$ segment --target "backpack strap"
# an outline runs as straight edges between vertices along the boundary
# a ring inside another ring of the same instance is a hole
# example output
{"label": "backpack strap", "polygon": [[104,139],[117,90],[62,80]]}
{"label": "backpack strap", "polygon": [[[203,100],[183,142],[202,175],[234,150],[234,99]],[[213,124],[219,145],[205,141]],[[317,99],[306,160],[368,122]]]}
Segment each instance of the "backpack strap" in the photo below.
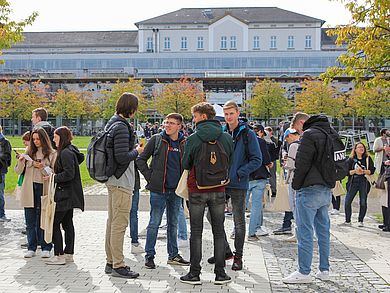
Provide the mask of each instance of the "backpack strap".
{"label": "backpack strap", "polygon": [[153,157],[157,155],[162,142],[162,136],[159,134],[157,134],[156,137],[154,147]]}

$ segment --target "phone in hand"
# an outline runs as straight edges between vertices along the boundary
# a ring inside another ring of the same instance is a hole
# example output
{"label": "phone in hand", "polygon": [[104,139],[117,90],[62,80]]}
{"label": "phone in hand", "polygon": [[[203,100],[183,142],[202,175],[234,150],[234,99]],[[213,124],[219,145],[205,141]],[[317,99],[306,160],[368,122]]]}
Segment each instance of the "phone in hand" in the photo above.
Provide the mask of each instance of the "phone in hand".
{"label": "phone in hand", "polygon": [[139,145],[140,147],[144,147],[146,143],[146,138],[145,137],[141,137],[139,140]]}

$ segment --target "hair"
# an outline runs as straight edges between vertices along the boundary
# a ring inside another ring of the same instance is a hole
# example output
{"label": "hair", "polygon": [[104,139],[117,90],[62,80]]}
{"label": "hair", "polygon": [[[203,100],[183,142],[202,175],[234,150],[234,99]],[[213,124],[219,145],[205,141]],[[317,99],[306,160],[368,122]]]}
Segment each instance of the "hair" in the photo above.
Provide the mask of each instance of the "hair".
{"label": "hair", "polygon": [[359,141],[360,142],[355,143],[352,149],[350,156],[350,158],[355,158],[356,156],[356,149],[359,144],[363,145],[364,146],[364,150],[363,157],[368,157],[369,155],[369,154],[365,145],[363,142]]}
{"label": "hair", "polygon": [[210,103],[205,102],[201,102],[197,104],[193,106],[192,105],[191,112],[194,113],[205,114],[207,117],[207,119],[214,119],[216,115],[216,112],[214,108]]}
{"label": "hair", "polygon": [[54,131],[54,134],[58,135],[60,138],[59,143],[59,147],[58,145],[57,150],[58,154],[62,150],[68,145],[71,144],[73,137],[71,130],[67,127],[65,126],[61,126]]}
{"label": "hair", "polygon": [[294,128],[294,126],[299,120],[303,120],[305,121],[309,119],[310,117],[309,115],[303,112],[299,112],[295,113],[291,121],[290,126],[292,128]]}
{"label": "hair", "polygon": [[25,141],[30,141],[31,137],[31,133],[32,132],[29,131],[25,132],[22,136],[22,140]]}
{"label": "hair", "polygon": [[38,134],[39,138],[41,142],[42,152],[44,156],[44,158],[48,158],[50,154],[54,151],[48,135],[47,133],[43,128],[39,127],[31,132],[30,143],[28,148],[27,153],[30,157],[34,159],[37,151],[38,151],[38,149],[35,145],[33,141],[33,136],[35,133]]}
{"label": "hair", "polygon": [[231,100],[229,101],[228,101],[224,104],[223,108],[224,110],[233,108],[237,110],[238,112],[239,110],[239,108],[236,102]]}
{"label": "hair", "polygon": [[48,117],[48,113],[46,109],[44,108],[37,108],[32,111],[32,113],[33,113],[37,116],[41,118],[41,121],[47,121]]}
{"label": "hair", "polygon": [[389,130],[386,128],[384,128],[380,130],[380,136],[383,136],[385,134],[387,134],[385,133]]}
{"label": "hair", "polygon": [[120,114],[124,116],[125,118],[129,118],[137,111],[138,107],[138,97],[135,95],[131,93],[123,93],[119,98],[117,101],[116,106],[116,114]]}
{"label": "hair", "polygon": [[178,113],[171,113],[169,114],[165,117],[165,120],[169,119],[173,119],[177,120],[181,125],[183,121],[184,120],[182,115]]}
{"label": "hair", "polygon": [[0,133],[2,133],[2,126],[0,124]]}
{"label": "hair", "polygon": [[269,126],[265,127],[264,129],[269,132],[273,132],[273,128]]}

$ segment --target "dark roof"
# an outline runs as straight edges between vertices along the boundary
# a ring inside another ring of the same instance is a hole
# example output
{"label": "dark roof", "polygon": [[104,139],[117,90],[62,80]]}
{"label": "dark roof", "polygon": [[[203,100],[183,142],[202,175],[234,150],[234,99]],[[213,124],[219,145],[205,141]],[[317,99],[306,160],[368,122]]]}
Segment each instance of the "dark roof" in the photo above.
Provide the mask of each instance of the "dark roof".
{"label": "dark roof", "polygon": [[336,40],[337,38],[337,36],[328,36],[327,33],[328,30],[333,30],[333,28],[322,28],[321,31],[321,41],[322,45],[335,45]]}
{"label": "dark roof", "polygon": [[70,31],[66,32],[27,32],[23,33],[25,38],[23,42],[18,43],[13,46],[14,48],[21,47],[62,47],[83,46],[87,47],[91,46],[98,47],[112,47],[123,46],[127,47],[132,46],[138,46],[137,38],[138,36],[138,31]]}
{"label": "dark roof", "polygon": [[285,23],[310,22],[319,22],[324,23],[323,20],[311,17],[286,10],[275,7],[227,7],[223,8],[184,8],[166,14],[142,21],[136,23],[137,26],[141,24],[145,25],[150,24],[210,24],[218,20],[227,14],[228,14],[246,23],[276,23],[281,22]]}

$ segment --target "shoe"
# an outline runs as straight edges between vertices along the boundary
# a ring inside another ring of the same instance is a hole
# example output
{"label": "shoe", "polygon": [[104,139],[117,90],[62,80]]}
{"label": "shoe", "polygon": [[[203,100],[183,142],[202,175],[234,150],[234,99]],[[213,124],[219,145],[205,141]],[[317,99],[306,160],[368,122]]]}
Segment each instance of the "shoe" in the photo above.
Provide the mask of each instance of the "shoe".
{"label": "shoe", "polygon": [[382,229],[386,227],[384,224],[383,224],[377,226],[379,227],[377,228]]}
{"label": "shoe", "polygon": [[[229,252],[225,254],[225,260],[229,260],[233,259],[234,256],[232,252],[230,250]],[[216,260],[215,262],[215,257],[213,256],[211,257],[207,260],[209,264],[215,264]]]}
{"label": "shoe", "polygon": [[168,259],[167,264],[174,265],[179,265],[186,266],[190,265],[190,262],[185,260],[178,254],[177,256],[171,259]]}
{"label": "shoe", "polygon": [[323,281],[327,281],[331,279],[330,278],[329,271],[318,271],[315,276],[317,278]]}
{"label": "shoe", "polygon": [[188,240],[178,239],[178,248],[185,248],[189,246]]}
{"label": "shoe", "polygon": [[214,284],[219,285],[227,284],[227,283],[231,282],[231,277],[229,276],[225,273],[220,273],[222,274],[217,274],[215,278]]}
{"label": "shoe", "polygon": [[49,258],[46,260],[45,261],[46,264],[51,265],[65,265],[66,263],[65,257],[64,255],[60,255],[58,256],[53,256]]}
{"label": "shoe", "polygon": [[238,271],[236,270],[242,270],[243,263],[242,261],[242,257],[237,255],[236,256],[235,254],[234,259],[232,266],[232,270]]}
{"label": "shoe", "polygon": [[278,229],[274,231],[273,230],[273,234],[278,235],[285,235],[285,234],[287,235],[292,234],[292,228],[290,227],[282,227]]}
{"label": "shoe", "polygon": [[134,279],[139,277],[139,273],[138,273],[131,271],[129,267],[128,266],[124,266],[126,267],[114,268],[112,271],[111,276],[113,277],[117,277],[130,279]]}
{"label": "shoe", "polygon": [[190,272],[184,276],[180,277],[180,281],[183,283],[194,285],[201,285],[201,281],[200,280],[199,275],[194,275]]}
{"label": "shoe", "polygon": [[390,226],[386,226],[381,230],[384,232],[390,232]]}
{"label": "shoe", "polygon": [[65,260],[67,263],[73,263],[74,261],[73,254],[65,254],[67,253],[64,254]]}
{"label": "shoe", "polygon": [[35,251],[29,250],[24,254],[24,258],[31,258],[35,256],[36,255]]}
{"label": "shoe", "polygon": [[259,228],[256,233],[257,236],[268,236],[269,234],[269,232],[265,231],[263,228]]}
{"label": "shoe", "polygon": [[154,257],[149,257],[147,258],[146,256],[145,261],[145,267],[148,269],[155,269],[156,267],[155,263],[154,262]]}
{"label": "shoe", "polygon": [[246,218],[250,218],[250,213],[246,215]]}
{"label": "shoe", "polygon": [[21,246],[21,248],[28,248],[28,243],[23,243],[19,246]]}
{"label": "shoe", "polygon": [[350,222],[345,221],[344,223],[340,224],[340,226],[352,226],[352,223]]}
{"label": "shoe", "polygon": [[259,239],[257,235],[255,234],[256,235],[252,235],[248,236],[247,240],[250,241],[258,241]]}
{"label": "shoe", "polygon": [[294,243],[298,242],[297,241],[297,239],[295,235],[294,235],[292,236],[291,236],[284,240],[287,242]]}
{"label": "shoe", "polygon": [[104,270],[106,274],[111,274],[113,269],[113,265],[108,263],[106,263],[105,268],[105,270]]}
{"label": "shoe", "polygon": [[358,225],[358,227],[364,227],[364,225],[362,221],[360,222],[359,220]]}
{"label": "shoe", "polygon": [[5,216],[0,217],[0,222],[9,222],[12,220],[8,218],[4,215]]}
{"label": "shoe", "polygon": [[142,246],[138,243],[132,243],[131,246],[131,253],[134,254],[140,254],[144,253],[144,250]]}
{"label": "shoe", "polygon": [[45,250],[41,252],[41,258],[50,258],[51,257],[51,253],[52,252],[48,251]]}
{"label": "shoe", "polygon": [[286,284],[297,284],[312,283],[313,280],[312,279],[310,275],[306,275],[302,274],[298,271],[295,271],[288,276],[282,279],[282,282]]}
{"label": "shoe", "polygon": [[232,234],[231,232],[230,239],[235,239],[235,233],[233,232]]}
{"label": "shoe", "polygon": [[272,192],[271,198],[272,197],[276,197],[276,192]]}
{"label": "shoe", "polygon": [[330,212],[331,215],[339,215],[340,213],[340,211],[336,209],[332,209]]}

